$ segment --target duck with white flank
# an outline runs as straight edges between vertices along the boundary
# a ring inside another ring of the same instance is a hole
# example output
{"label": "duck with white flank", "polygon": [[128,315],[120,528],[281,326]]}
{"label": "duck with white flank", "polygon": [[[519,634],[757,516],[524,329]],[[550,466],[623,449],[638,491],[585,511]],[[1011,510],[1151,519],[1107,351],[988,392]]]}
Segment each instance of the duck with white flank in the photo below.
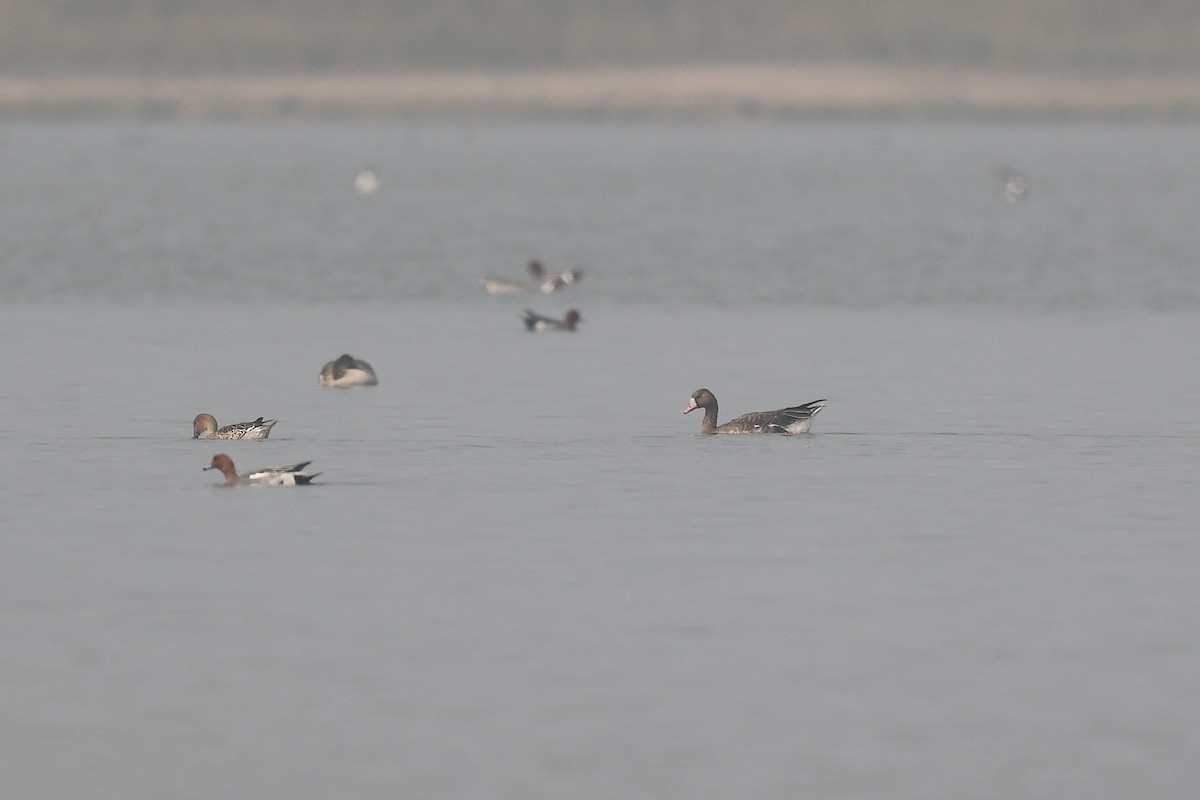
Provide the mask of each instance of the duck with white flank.
{"label": "duck with white flank", "polygon": [[208,439],[227,439],[266,440],[277,420],[265,420],[261,416],[251,422],[238,423],[218,428],[216,420],[211,414],[201,413],[194,418],[193,425],[193,438]]}
{"label": "duck with white flank", "polygon": [[557,331],[575,331],[578,324],[582,322],[582,318],[578,310],[572,309],[567,311],[562,320],[558,320],[540,315],[528,309],[522,318],[528,331],[536,332]]}
{"label": "duck with white flank", "polygon": [[247,485],[274,486],[286,486],[309,485],[320,473],[306,473],[301,471],[312,461],[303,462],[285,466],[260,468],[244,475],[238,475],[233,461],[227,454],[219,453],[212,458],[210,465],[203,468],[205,470],[216,469],[222,472],[225,478],[224,486]]}
{"label": "duck with white flank", "polygon": [[812,419],[825,405],[826,400],[817,400],[803,405],[771,411],[749,413],[717,426],[718,408],[717,398],[707,389],[700,389],[692,394],[689,404],[684,410],[684,415],[698,408],[705,408],[705,415],[701,424],[701,434],[734,434],[775,433],[798,434],[808,432],[812,423]]}
{"label": "duck with white flank", "polygon": [[346,388],[363,385],[378,385],[378,379],[370,364],[363,360],[355,358],[348,354],[344,354],[335,360],[326,363],[319,374],[319,385]]}

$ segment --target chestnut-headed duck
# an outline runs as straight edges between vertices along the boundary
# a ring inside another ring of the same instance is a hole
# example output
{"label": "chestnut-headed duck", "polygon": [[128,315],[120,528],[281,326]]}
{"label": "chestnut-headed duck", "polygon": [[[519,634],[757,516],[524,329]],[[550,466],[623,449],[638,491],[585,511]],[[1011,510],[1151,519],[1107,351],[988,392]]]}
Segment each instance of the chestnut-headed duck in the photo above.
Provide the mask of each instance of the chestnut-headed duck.
{"label": "chestnut-headed duck", "polygon": [[240,476],[238,475],[233,461],[227,454],[218,453],[212,459],[210,464],[202,470],[218,469],[225,476],[225,486],[244,485],[285,486],[308,485],[321,473],[306,473],[301,471],[312,461],[302,462],[286,466],[261,468]]}
{"label": "chestnut-headed duck", "polygon": [[216,420],[211,414],[201,413],[194,418],[193,425],[193,438],[210,439],[231,439],[266,440],[277,420],[265,420],[261,416],[251,422],[238,423],[218,428]]}
{"label": "chestnut-headed duck", "polygon": [[378,385],[378,379],[370,364],[363,360],[355,358],[348,354],[344,354],[338,358],[325,364],[319,374],[319,385],[346,388],[355,386]]}
{"label": "chestnut-headed duck", "polygon": [[790,434],[807,433],[811,427],[812,419],[825,405],[826,400],[819,400],[797,406],[772,411],[754,412],[743,415],[721,425],[717,425],[718,403],[712,392],[707,389],[700,389],[692,394],[689,404],[684,410],[684,415],[698,408],[705,408],[705,414],[701,424],[701,434],[785,433]]}

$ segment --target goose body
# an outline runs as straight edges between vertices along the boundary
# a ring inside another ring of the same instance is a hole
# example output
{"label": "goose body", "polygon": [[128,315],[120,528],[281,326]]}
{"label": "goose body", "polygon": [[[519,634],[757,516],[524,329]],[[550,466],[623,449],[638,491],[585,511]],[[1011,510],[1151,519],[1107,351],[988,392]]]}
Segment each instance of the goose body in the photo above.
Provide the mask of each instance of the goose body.
{"label": "goose body", "polygon": [[826,400],[819,400],[804,404],[772,411],[753,412],[740,416],[721,425],[717,425],[718,401],[709,389],[700,389],[693,393],[684,415],[700,407],[706,410],[701,425],[701,434],[738,434],[771,433],[799,434],[809,432],[813,418],[825,406]]}

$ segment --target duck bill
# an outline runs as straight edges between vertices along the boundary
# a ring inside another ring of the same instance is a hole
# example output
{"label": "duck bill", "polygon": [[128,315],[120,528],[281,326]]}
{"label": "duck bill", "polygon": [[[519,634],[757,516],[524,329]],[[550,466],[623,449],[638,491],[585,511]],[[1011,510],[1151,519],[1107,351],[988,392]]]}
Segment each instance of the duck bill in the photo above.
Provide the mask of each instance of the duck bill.
{"label": "duck bill", "polygon": [[695,410],[698,406],[694,398],[692,398],[687,406],[682,413],[687,414],[693,410]]}

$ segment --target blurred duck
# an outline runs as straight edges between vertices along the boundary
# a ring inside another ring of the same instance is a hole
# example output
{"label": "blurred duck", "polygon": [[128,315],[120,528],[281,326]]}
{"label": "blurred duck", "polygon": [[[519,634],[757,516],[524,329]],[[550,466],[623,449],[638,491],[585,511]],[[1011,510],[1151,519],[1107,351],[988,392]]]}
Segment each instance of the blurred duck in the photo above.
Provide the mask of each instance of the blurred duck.
{"label": "blurred duck", "polygon": [[338,358],[325,364],[319,374],[319,385],[346,388],[363,385],[377,385],[378,379],[373,369],[366,361],[355,358],[348,354],[344,354]]}
{"label": "blurred duck", "polygon": [[277,420],[265,420],[261,416],[251,422],[238,423],[218,428],[216,420],[211,414],[201,413],[194,418],[193,425],[193,438],[208,439],[229,439],[266,440]]}
{"label": "blurred duck", "polygon": [[285,486],[308,485],[321,473],[306,473],[301,471],[312,461],[302,462],[286,466],[261,468],[240,476],[236,472],[234,463],[230,457],[223,453],[219,453],[212,458],[210,465],[203,468],[204,470],[217,469],[225,476],[225,486],[244,485]]}
{"label": "blurred duck", "polygon": [[528,264],[527,269],[539,283],[539,290],[544,294],[548,294],[558,289],[572,285],[582,278],[582,270],[571,270],[554,273],[547,273],[540,261],[532,260]]}
{"label": "blurred duck", "polygon": [[532,287],[525,283],[517,280],[498,278],[486,278],[484,282],[485,291],[490,294],[507,294],[524,293],[532,291]]}
{"label": "blurred duck", "polygon": [[687,414],[698,408],[705,408],[705,415],[701,424],[701,434],[731,434],[776,433],[796,434],[808,432],[812,423],[812,419],[825,405],[825,400],[813,401],[803,405],[771,411],[749,413],[717,426],[718,403],[711,391],[702,388],[693,393],[689,403],[682,413]]}
{"label": "blurred duck", "polygon": [[999,165],[993,168],[993,174],[1000,186],[1003,197],[1010,203],[1020,202],[1027,198],[1029,186],[1029,181],[1026,175],[1007,165]]}
{"label": "blurred duck", "polygon": [[540,260],[533,259],[528,262],[526,270],[532,278],[532,282],[499,278],[487,278],[484,282],[485,290],[491,294],[507,294],[537,291],[548,294],[558,289],[572,285],[582,278],[582,270],[571,270],[548,274]]}
{"label": "blurred duck", "polygon": [[530,310],[526,310],[522,319],[528,331],[536,332],[557,331],[575,331],[578,324],[582,322],[582,317],[577,310],[571,309],[564,315],[563,319],[559,320],[540,315]]}

